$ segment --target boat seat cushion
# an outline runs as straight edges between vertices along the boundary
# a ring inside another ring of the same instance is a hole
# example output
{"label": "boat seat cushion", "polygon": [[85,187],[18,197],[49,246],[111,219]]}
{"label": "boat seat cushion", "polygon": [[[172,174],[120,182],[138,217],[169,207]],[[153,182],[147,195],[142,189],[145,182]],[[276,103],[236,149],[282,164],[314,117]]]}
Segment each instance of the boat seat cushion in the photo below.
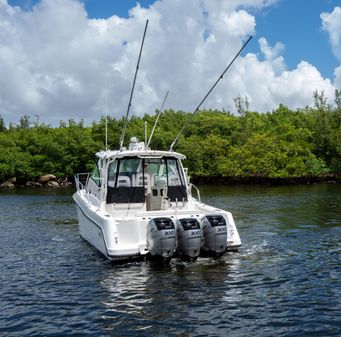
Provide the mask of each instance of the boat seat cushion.
{"label": "boat seat cushion", "polygon": [[118,187],[130,187],[131,185],[131,181],[129,177],[127,176],[118,176],[117,188]]}

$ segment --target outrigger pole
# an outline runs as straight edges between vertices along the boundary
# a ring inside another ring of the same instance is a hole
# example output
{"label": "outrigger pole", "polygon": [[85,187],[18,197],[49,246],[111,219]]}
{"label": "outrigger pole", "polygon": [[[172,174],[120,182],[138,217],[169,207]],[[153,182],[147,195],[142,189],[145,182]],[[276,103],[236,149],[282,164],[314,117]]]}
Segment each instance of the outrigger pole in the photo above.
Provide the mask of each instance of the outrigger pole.
{"label": "outrigger pole", "polygon": [[164,105],[169,93],[169,90],[168,90],[165,96],[160,109],[158,112],[158,114],[152,130],[147,144],[146,147],[147,148],[148,148],[154,133],[156,126],[158,122],[158,120],[160,116],[163,111],[163,109]]}
{"label": "outrigger pole", "polygon": [[130,110],[132,98],[133,96],[136,79],[140,61],[145,38],[148,25],[148,21],[147,19],[145,26],[143,37],[140,49],[138,60],[135,73],[129,101],[125,118],[125,122],[120,138],[120,149],[121,151],[124,143],[124,140],[127,124]]}
{"label": "outrigger pole", "polygon": [[201,106],[213,90],[218,83],[223,77],[227,71],[231,66],[252,38],[252,36],[251,35],[245,43],[244,43],[242,47],[235,56],[225,69],[202,100],[192,114],[192,115],[188,121],[182,128],[174,140],[170,147],[169,151],[173,151],[173,148],[179,139],[182,134],[184,137],[187,132],[188,128],[197,112],[198,112]]}

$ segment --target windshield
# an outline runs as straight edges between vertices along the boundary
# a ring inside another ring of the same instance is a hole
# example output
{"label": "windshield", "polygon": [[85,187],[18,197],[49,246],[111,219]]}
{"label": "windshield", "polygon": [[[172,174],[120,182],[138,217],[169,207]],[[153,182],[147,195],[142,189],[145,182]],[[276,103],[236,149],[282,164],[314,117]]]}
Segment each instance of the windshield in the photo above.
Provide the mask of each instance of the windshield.
{"label": "windshield", "polygon": [[110,164],[108,170],[108,186],[107,203],[114,203],[139,202],[144,202],[146,197],[150,196],[152,198],[158,196],[165,198],[169,198],[170,201],[181,200],[187,200],[187,196],[184,178],[179,161],[175,158],[148,158],[144,159],[136,157],[125,157],[127,158],[117,159]]}

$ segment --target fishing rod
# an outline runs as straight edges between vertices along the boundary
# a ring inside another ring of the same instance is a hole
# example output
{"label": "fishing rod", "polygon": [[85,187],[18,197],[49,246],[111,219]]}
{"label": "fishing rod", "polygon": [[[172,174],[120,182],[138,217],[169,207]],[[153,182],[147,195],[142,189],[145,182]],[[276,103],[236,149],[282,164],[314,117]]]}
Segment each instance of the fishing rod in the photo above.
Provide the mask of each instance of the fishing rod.
{"label": "fishing rod", "polygon": [[170,147],[169,151],[173,151],[173,148],[181,136],[181,135],[186,136],[184,135],[188,132],[188,128],[197,112],[198,112],[201,106],[216,86],[218,83],[223,77],[227,71],[229,69],[240,54],[252,38],[252,36],[250,36],[247,41],[246,41],[238,52],[230,62],[223,72],[219,77],[205,96],[199,104],[192,114],[192,115],[188,121],[182,128],[174,140]]}
{"label": "fishing rod", "polygon": [[152,130],[147,144],[146,147],[148,149],[150,143],[154,132],[160,116],[163,111],[163,109],[164,105],[169,93],[169,90],[168,90],[165,96],[160,109],[158,113],[157,117]]}
{"label": "fishing rod", "polygon": [[124,139],[127,125],[128,121],[128,118],[131,106],[131,103],[134,91],[136,79],[138,71],[143,48],[145,38],[148,25],[148,21],[147,19],[145,26],[143,37],[140,49],[138,60],[135,73],[129,101],[125,118],[125,122],[120,138],[120,151],[122,148],[124,143]]}
{"label": "fishing rod", "polygon": [[108,148],[108,90],[106,90],[106,100],[105,117],[106,117],[105,120],[105,148],[107,152]]}

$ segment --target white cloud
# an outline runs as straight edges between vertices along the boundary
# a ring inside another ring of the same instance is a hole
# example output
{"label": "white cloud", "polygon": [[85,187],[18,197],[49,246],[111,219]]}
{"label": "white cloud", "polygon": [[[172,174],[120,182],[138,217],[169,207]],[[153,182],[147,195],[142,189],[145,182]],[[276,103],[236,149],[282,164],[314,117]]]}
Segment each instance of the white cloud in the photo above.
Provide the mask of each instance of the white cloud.
{"label": "white cloud", "polygon": [[294,108],[303,107],[310,104],[312,99],[312,93],[316,90],[321,91],[323,90],[327,97],[333,97],[334,88],[329,79],[323,79],[319,71],[314,66],[302,60],[298,65],[297,68],[292,71],[284,71],[281,75],[274,79],[274,83],[271,89],[272,96],[277,98],[282,102]]}
{"label": "white cloud", "polygon": [[274,47],[269,46],[267,40],[263,37],[259,39],[260,48],[265,57],[266,60],[271,61],[279,57],[279,56],[284,49],[284,45],[278,41]]}
{"label": "white cloud", "polygon": [[326,31],[328,32],[333,51],[338,60],[341,62],[341,7],[335,7],[332,13],[323,13],[321,14],[322,24],[322,28]]}
{"label": "white cloud", "polygon": [[283,56],[282,57],[281,53],[284,49],[284,45],[282,43],[278,42],[276,43],[274,47],[272,47],[268,44],[267,40],[263,37],[258,40],[260,48],[261,51],[264,56],[265,60],[265,62],[271,64],[272,70],[276,74],[281,74],[286,68],[286,67]]}
{"label": "white cloud", "polygon": [[[277,59],[273,62],[269,61],[260,61],[255,55],[250,53],[245,58],[241,59],[237,67],[231,70],[230,83],[224,86],[229,89],[229,97],[236,97],[239,93],[242,96],[247,96],[249,100],[251,110],[254,110],[263,112],[270,111],[278,107],[280,103],[284,104],[294,109],[307,106],[312,104],[312,93],[316,90],[323,90],[328,97],[333,97],[334,93],[334,88],[329,79],[323,79],[319,71],[312,65],[304,61],[300,62],[296,69],[290,71],[286,70],[279,71],[281,59]],[[232,101],[228,107],[232,109]],[[222,95],[221,88],[219,93]]]}
{"label": "white cloud", "polygon": [[[4,0],[0,0],[0,112],[7,122],[18,121],[22,114],[39,115],[41,121],[55,125],[61,120],[84,118],[87,123],[97,119],[104,114],[105,96],[109,91],[109,112],[116,117],[123,116],[126,110],[146,18],[150,21],[132,104],[132,114],[153,113],[159,106],[168,88],[171,92],[165,107],[189,111],[193,111],[203,97],[248,37],[256,31],[256,18],[248,11],[250,7],[260,10],[278,0],[235,0],[231,1],[211,0],[159,0],[147,9],[138,5],[130,10],[129,18],[114,16],[107,19],[89,19],[82,2],[78,0],[43,0],[30,11],[24,11],[17,7],[12,7]],[[259,111],[273,110],[281,103],[294,107],[312,104],[312,94],[315,89],[324,90],[327,95],[333,92],[333,86],[329,79],[324,79],[315,67],[305,62],[300,62],[295,70],[287,71],[282,53],[285,46],[279,42],[271,47],[265,38],[260,38],[259,43],[264,59],[250,53],[244,57],[240,56],[203,106],[207,108],[234,109],[233,98],[239,95],[248,96],[252,109]],[[336,84],[340,82],[341,71],[335,71]]]}

